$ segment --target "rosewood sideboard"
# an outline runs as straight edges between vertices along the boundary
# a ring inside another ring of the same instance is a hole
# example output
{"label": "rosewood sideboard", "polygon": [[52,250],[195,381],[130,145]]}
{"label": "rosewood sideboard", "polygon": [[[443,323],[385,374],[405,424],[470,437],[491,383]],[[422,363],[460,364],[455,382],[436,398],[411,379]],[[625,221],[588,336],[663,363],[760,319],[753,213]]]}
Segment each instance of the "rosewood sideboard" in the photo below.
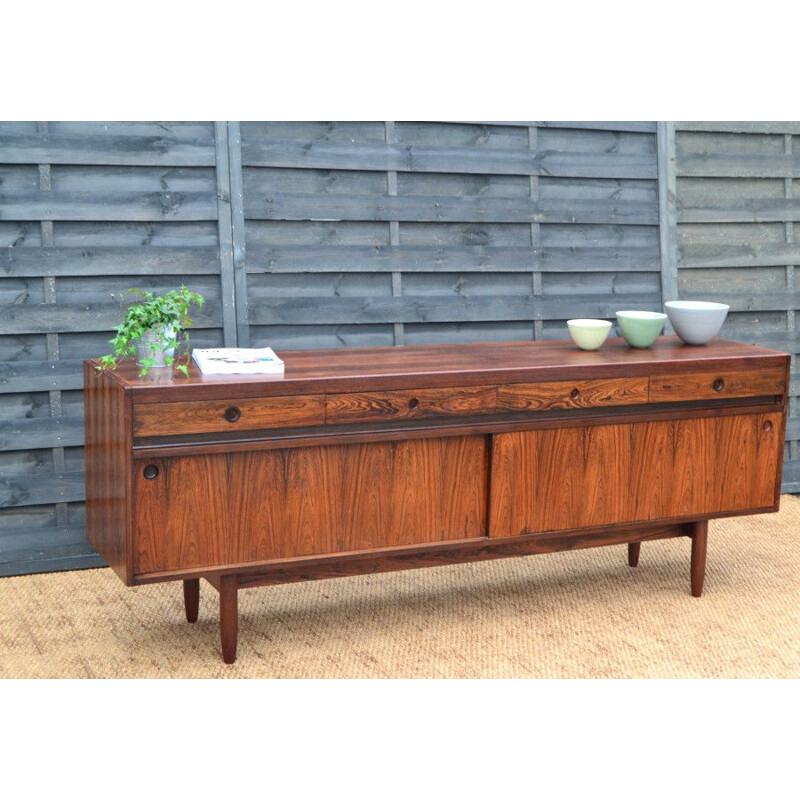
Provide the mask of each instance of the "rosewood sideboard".
{"label": "rosewood sideboard", "polygon": [[188,376],[160,369],[141,379],[133,362],[111,372],[85,362],[87,522],[89,541],[127,585],[181,579],[188,622],[198,619],[199,581],[203,577],[219,591],[222,655],[227,664],[236,660],[238,589],[298,581],[604,545],[627,544],[629,565],[637,565],[641,542],[677,536],[691,537],[691,594],[702,594],[709,518],[778,510],[788,385],[789,356],[765,349],[718,339],[703,347],[685,346],[675,337],[662,337],[651,350],[633,349],[617,338],[595,352],[578,351],[571,342],[530,342],[286,352],[284,376],[203,376],[192,365]]}

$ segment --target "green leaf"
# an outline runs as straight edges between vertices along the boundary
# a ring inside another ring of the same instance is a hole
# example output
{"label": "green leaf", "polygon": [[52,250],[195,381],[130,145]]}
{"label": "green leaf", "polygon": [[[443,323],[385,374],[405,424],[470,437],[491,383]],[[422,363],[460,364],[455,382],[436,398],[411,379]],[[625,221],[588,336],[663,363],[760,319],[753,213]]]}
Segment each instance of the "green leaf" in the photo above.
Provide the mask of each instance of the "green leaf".
{"label": "green leaf", "polygon": [[[125,295],[136,295],[142,300],[125,306],[125,316],[121,324],[115,328],[116,334],[109,342],[113,349],[111,354],[102,357],[101,363],[111,369],[117,368],[117,359],[136,355],[136,346],[148,332],[156,328],[172,326],[177,336],[193,322],[188,312],[192,304],[202,309],[205,302],[203,295],[190,291],[183,283],[179,289],[170,291],[160,296],[155,296],[153,292],[134,288],[128,289]],[[163,331],[150,350],[157,354],[175,346],[176,356],[164,358],[167,364],[172,365],[180,355],[181,349],[188,354],[189,336],[187,331],[183,341],[168,338]],[[141,365],[141,376],[146,375],[155,362],[155,358],[145,358]],[[188,375],[188,368],[177,367]],[[123,294],[117,299],[122,302]]]}

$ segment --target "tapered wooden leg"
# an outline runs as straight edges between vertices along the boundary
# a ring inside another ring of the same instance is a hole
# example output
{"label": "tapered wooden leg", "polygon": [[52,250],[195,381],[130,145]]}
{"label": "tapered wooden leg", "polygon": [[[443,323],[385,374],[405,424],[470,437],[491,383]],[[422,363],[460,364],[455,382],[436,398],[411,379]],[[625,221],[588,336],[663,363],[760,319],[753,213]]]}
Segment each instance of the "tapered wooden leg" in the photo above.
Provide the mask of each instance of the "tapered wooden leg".
{"label": "tapered wooden leg", "polygon": [[706,562],[708,522],[705,520],[692,524],[691,571],[691,592],[694,597],[700,597],[703,590]]}
{"label": "tapered wooden leg", "polygon": [[634,567],[638,566],[641,543],[639,542],[628,543],[628,562],[630,567]]}
{"label": "tapered wooden leg", "polygon": [[183,586],[186,618],[189,623],[194,623],[198,620],[199,602],[199,579],[189,579],[183,581]]}
{"label": "tapered wooden leg", "polygon": [[233,664],[236,659],[238,628],[238,580],[236,575],[225,575],[220,577],[219,582],[220,608],[220,630],[223,659],[226,664]]}

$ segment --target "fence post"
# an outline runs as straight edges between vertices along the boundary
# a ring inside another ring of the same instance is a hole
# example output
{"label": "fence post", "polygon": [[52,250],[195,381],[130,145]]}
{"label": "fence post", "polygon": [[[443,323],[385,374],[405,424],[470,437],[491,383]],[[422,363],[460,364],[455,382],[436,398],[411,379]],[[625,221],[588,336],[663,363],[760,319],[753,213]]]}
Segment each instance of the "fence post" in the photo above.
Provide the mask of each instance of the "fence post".
{"label": "fence post", "polygon": [[675,139],[675,126],[673,122],[660,122],[657,125],[658,191],[659,197],[659,242],[661,262],[661,280],[662,302],[678,299],[678,263],[679,259],[677,241],[676,166]]}
{"label": "fence post", "polygon": [[234,275],[231,212],[231,200],[228,140],[228,130],[226,122],[215,122],[215,154],[218,221],[222,310],[223,316],[223,340],[226,347],[237,346],[236,313],[236,296],[234,282]]}
{"label": "fence post", "polygon": [[243,204],[243,178],[240,122],[228,122],[228,140],[230,187],[234,285],[236,298],[236,324],[238,347],[250,347],[246,263],[245,232],[245,220]]}

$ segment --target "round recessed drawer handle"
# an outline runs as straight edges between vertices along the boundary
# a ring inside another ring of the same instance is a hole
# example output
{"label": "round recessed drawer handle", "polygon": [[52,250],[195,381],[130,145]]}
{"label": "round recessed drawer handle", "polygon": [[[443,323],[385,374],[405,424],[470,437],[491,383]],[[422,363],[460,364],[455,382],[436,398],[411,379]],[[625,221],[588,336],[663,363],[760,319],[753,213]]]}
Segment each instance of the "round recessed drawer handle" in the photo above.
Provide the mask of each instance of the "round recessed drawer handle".
{"label": "round recessed drawer handle", "polygon": [[571,392],[570,396],[572,400],[576,400],[579,399],[580,395],[580,391],[578,388],[574,388]]}
{"label": "round recessed drawer handle", "polygon": [[144,478],[148,480],[152,480],[156,478],[159,474],[159,468],[153,464],[149,464],[144,467],[143,472]]}
{"label": "round recessed drawer handle", "polygon": [[235,406],[231,406],[226,409],[224,413],[224,418],[230,423],[234,423],[239,420],[241,416],[241,412],[239,408]]}
{"label": "round recessed drawer handle", "polygon": [[719,392],[723,390],[725,386],[725,381],[722,377],[717,377],[713,382],[712,387],[714,391]]}
{"label": "round recessed drawer handle", "polygon": [[408,403],[408,407],[411,411],[412,410],[416,409],[419,405],[419,400],[416,398],[411,398]]}
{"label": "round recessed drawer handle", "polygon": [[764,422],[763,427],[764,432],[768,433],[772,431],[773,429],[773,423],[769,420],[768,420]]}

